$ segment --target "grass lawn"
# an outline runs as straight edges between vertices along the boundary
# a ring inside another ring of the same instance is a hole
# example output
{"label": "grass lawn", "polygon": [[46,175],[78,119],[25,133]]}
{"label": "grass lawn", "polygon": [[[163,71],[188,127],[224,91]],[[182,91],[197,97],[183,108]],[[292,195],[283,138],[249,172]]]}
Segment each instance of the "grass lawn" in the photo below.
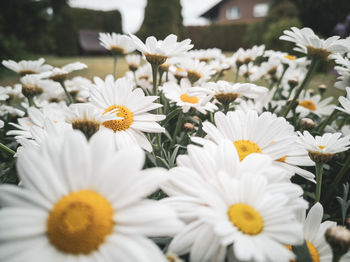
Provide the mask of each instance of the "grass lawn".
{"label": "grass lawn", "polygon": [[[97,56],[75,57],[67,57],[45,56],[46,62],[54,66],[62,66],[69,63],[77,61],[87,64],[88,68],[74,73],[73,72],[72,76],[77,76],[79,75],[91,79],[95,76],[103,78],[107,75],[112,73],[113,67],[113,61],[112,57],[108,56]],[[338,96],[344,95],[344,92],[333,87],[336,77],[332,74],[317,74],[312,80],[309,86],[311,88],[317,90],[317,87],[321,84],[325,84],[328,88],[324,96],[334,96],[336,101]],[[0,77],[0,86],[13,85],[19,81],[18,75],[10,71],[5,69],[6,70]],[[128,69],[125,59],[119,59],[117,67],[117,76],[119,77],[123,76]],[[230,70],[223,79],[229,81],[233,81],[234,77],[234,73]],[[265,85],[262,82],[261,85]]]}

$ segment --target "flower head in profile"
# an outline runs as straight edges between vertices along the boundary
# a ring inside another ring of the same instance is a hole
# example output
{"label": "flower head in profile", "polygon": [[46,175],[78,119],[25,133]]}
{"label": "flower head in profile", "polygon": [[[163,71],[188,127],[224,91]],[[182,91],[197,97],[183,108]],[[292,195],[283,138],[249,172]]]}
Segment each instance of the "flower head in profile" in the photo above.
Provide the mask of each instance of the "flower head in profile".
{"label": "flower head in profile", "polygon": [[300,141],[301,145],[303,145],[308,152],[312,160],[316,162],[326,162],[330,160],[335,154],[346,151],[350,148],[350,135],[341,138],[342,133],[327,133],[320,136],[313,137],[307,130],[302,133],[298,131],[298,134],[301,140]]}
{"label": "flower head in profile", "polygon": [[115,81],[112,75],[108,75],[104,81],[99,78],[95,77],[95,84],[90,89],[90,93],[91,103],[103,111],[103,115],[116,110],[118,110],[117,117],[123,118],[119,120],[111,120],[103,122],[103,128],[109,130],[106,134],[106,140],[113,141],[117,149],[130,146],[131,145],[138,145],[148,151],[152,151],[152,147],[144,132],[157,133],[164,132],[164,128],[160,126],[157,122],[162,120],[166,117],[163,115],[159,115],[148,113],[151,111],[162,106],[161,104],[153,103],[158,97],[156,96],[146,96],[141,88],[134,89],[133,83],[123,78],[119,79]]}
{"label": "flower head in profile", "polygon": [[99,40],[101,45],[115,55],[124,55],[128,53],[130,53],[135,50],[135,48],[132,40],[126,35],[119,34],[112,32],[114,33],[99,33]]}
{"label": "flower head in profile", "polygon": [[202,83],[210,79],[216,72],[211,65],[208,65],[207,63],[194,59],[183,59],[180,64],[180,68],[186,72],[187,73],[187,77],[191,82],[193,84],[197,84]]}
{"label": "flower head in profile", "polygon": [[179,85],[173,82],[169,82],[165,83],[161,89],[164,93],[165,97],[171,101],[169,102],[176,103],[177,106],[182,107],[183,112],[188,112],[192,107],[205,115],[207,111],[211,112],[218,108],[208,100],[208,96],[205,94],[194,95],[191,93],[196,93],[196,87],[192,87],[190,81],[187,79],[182,79]]}
{"label": "flower head in profile", "polygon": [[142,170],[145,158],[144,153],[136,146],[116,152],[112,144],[100,133],[92,137],[88,143],[81,132],[72,131],[64,134],[64,139],[45,139],[39,147],[25,147],[19,156],[17,166],[23,188],[6,184],[0,186],[0,200],[1,204],[0,217],[2,224],[0,228],[1,244],[0,260],[4,262],[29,260],[30,261],[97,261],[101,262],[114,261],[166,261],[161,251],[148,237],[172,236],[183,227],[173,210],[161,203],[146,198],[157,189],[166,176],[161,168]]}
{"label": "flower head in profile", "polygon": [[350,115],[350,87],[346,87],[346,91],[347,93],[346,97],[341,96],[338,98],[339,102],[340,103],[342,107],[337,107],[335,108],[346,113]]}
{"label": "flower head in profile", "polygon": [[144,44],[136,35],[129,34],[133,41],[137,50],[144,54],[148,62],[152,64],[159,65],[163,64],[166,60],[168,58],[175,56],[179,56],[184,54],[193,47],[189,38],[180,42],[177,41],[177,36],[173,34],[168,35],[164,40],[158,40],[153,36],[148,37]]}
{"label": "flower head in profile", "polygon": [[225,81],[221,80],[217,82],[210,82],[203,85],[203,91],[207,90],[211,97],[213,97],[222,104],[234,102],[238,97],[256,98],[267,93],[268,89],[264,87],[249,83],[232,83]]}
{"label": "flower head in profile", "polygon": [[19,62],[16,62],[12,60],[6,60],[2,61],[2,64],[9,69],[17,73],[22,76],[29,74],[39,74],[45,72],[46,72],[52,69],[51,65],[44,64],[45,62],[45,58],[41,58],[37,60],[23,60]]}
{"label": "flower head in profile", "polygon": [[65,79],[71,72],[84,69],[87,68],[87,65],[83,63],[79,62],[73,62],[75,63],[70,63],[60,68],[56,67],[52,69],[49,73],[45,74],[44,72],[43,77],[53,79],[51,80],[57,81],[61,81]]}
{"label": "flower head in profile", "polygon": [[[350,86],[350,50],[348,54],[348,55],[344,57],[338,54],[333,56],[334,60],[335,58],[335,63],[338,65],[333,68],[338,72],[339,76],[337,79],[337,82],[333,85],[337,88],[343,90]],[[349,43],[350,45],[350,41],[348,41]]]}
{"label": "flower head in profile", "polygon": [[141,56],[137,54],[132,54],[125,56],[126,61],[130,70],[134,72],[135,71],[139,68],[140,64]]}
{"label": "flower head in profile", "polygon": [[348,48],[346,40],[340,40],[340,36],[333,36],[325,40],[320,38],[314,33],[312,29],[306,27],[301,29],[292,26],[291,30],[286,30],[282,33],[285,33],[279,39],[295,43],[297,47],[293,49],[295,50],[308,55],[311,57],[315,57],[319,58],[323,60],[327,60],[332,54],[342,54],[348,52]]}

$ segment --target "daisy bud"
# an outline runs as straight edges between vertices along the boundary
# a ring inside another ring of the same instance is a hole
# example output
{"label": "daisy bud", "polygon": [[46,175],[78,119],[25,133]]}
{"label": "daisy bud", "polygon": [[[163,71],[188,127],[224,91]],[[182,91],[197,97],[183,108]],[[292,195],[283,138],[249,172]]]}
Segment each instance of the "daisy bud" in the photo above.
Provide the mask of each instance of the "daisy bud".
{"label": "daisy bud", "polygon": [[346,253],[347,253],[350,247],[350,231],[344,227],[342,226],[334,226],[329,228],[328,228],[325,234],[325,236],[326,240],[331,247],[333,252],[333,256],[336,257],[340,258],[342,256]]}
{"label": "daisy bud", "polygon": [[138,65],[137,65],[133,63],[132,63],[128,65],[130,71],[134,72],[138,69]]}
{"label": "daisy bud", "polygon": [[315,127],[315,123],[312,119],[308,118],[303,118],[300,120],[300,124],[303,129],[310,130],[314,128]]}
{"label": "daisy bud", "polygon": [[195,115],[194,117],[193,115],[193,119],[194,119],[198,121],[202,120],[200,119],[201,118]]}
{"label": "daisy bud", "polygon": [[189,132],[193,131],[194,127],[195,126],[191,123],[187,122],[184,124],[184,129],[188,132]]}
{"label": "daisy bud", "polygon": [[312,95],[316,94],[314,93],[316,92],[312,89],[309,89],[306,91]]}
{"label": "daisy bud", "polygon": [[321,95],[323,95],[325,92],[327,88],[328,87],[324,84],[320,84],[322,85],[319,85],[318,89]]}

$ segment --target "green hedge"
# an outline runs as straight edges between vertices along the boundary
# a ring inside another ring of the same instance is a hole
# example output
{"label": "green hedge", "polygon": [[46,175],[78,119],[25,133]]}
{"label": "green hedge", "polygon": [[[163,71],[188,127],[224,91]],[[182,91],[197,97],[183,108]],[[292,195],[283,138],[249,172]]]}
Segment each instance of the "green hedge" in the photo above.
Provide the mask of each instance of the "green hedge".
{"label": "green hedge", "polygon": [[102,30],[107,32],[111,32],[122,33],[122,26],[121,15],[118,10],[108,11],[102,11],[94,10],[79,8],[70,8],[71,13],[74,26],[78,30]]}
{"label": "green hedge", "polygon": [[236,50],[241,47],[247,47],[244,41],[244,37],[247,29],[247,23],[241,23],[239,24],[224,24],[226,25],[219,24],[215,24],[207,26],[189,26],[185,28],[185,37],[192,39],[196,49],[214,48],[215,47],[219,48],[225,51],[232,51]]}

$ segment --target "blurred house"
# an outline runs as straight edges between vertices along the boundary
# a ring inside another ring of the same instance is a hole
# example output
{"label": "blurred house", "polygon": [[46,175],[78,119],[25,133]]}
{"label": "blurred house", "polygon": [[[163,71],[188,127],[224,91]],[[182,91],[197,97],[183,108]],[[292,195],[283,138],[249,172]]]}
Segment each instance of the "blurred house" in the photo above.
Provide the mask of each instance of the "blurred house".
{"label": "blurred house", "polygon": [[219,23],[223,24],[232,23],[248,23],[257,21],[262,20],[263,17],[267,16],[269,9],[269,0],[222,0],[201,15],[203,17],[209,19],[213,23]]}

